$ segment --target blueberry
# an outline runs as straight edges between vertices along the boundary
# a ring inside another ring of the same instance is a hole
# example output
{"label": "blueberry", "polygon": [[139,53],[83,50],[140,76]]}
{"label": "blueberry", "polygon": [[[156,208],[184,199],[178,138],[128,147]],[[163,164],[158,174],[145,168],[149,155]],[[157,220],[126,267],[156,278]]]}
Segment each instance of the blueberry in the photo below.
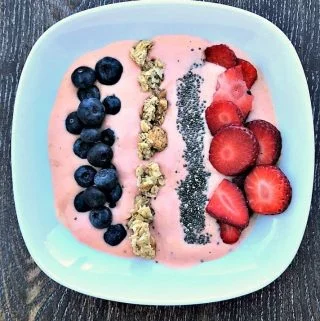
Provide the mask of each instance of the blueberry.
{"label": "blueberry", "polygon": [[87,205],[92,209],[102,207],[106,202],[106,198],[103,192],[98,189],[97,187],[91,186],[92,187],[88,187],[84,192],[83,198]]}
{"label": "blueberry", "polygon": [[121,224],[117,224],[115,225],[111,225],[108,229],[104,234],[104,241],[108,244],[112,246],[115,246],[121,243],[125,238],[127,234],[127,232],[123,225]]}
{"label": "blueberry", "polygon": [[110,146],[107,145],[102,143],[97,143],[88,151],[87,158],[89,163],[94,166],[99,167],[108,167],[113,157],[113,152]]}
{"label": "blueberry", "polygon": [[96,209],[91,211],[89,215],[89,219],[91,223],[95,228],[100,229],[108,228],[111,225],[112,221],[112,213],[109,208],[103,207],[102,208]]}
{"label": "blueberry", "polygon": [[118,180],[117,173],[114,169],[101,169],[103,170],[98,171],[94,178],[94,182],[97,187],[104,191],[111,191],[116,185]]}
{"label": "blueberry", "polygon": [[83,100],[82,100],[78,107],[77,114],[82,123],[90,127],[93,127],[100,126],[105,116],[105,110],[103,105],[98,98],[88,98]]}
{"label": "blueberry", "polygon": [[100,130],[96,128],[84,128],[81,132],[80,137],[84,142],[93,143],[94,143],[100,140]]}
{"label": "blueberry", "polygon": [[120,184],[118,182],[115,187],[108,193],[105,193],[106,198],[108,203],[112,206],[116,204],[120,199],[122,196],[122,188]]}
{"label": "blueberry", "polygon": [[121,63],[116,59],[111,57],[105,57],[100,60],[96,63],[95,69],[98,81],[103,84],[106,85],[113,85],[117,83],[121,77],[123,71],[123,67]]}
{"label": "blueberry", "polygon": [[82,159],[85,159],[87,156],[88,152],[92,146],[92,144],[85,142],[80,138],[76,140],[73,146],[73,150],[76,155]]}
{"label": "blueberry", "polygon": [[71,79],[75,87],[80,88],[87,88],[91,86],[95,83],[96,79],[96,71],[91,68],[85,66],[81,66],[74,70],[71,76]]}
{"label": "blueberry", "polygon": [[83,165],[85,166],[81,166],[75,171],[74,176],[75,179],[79,186],[84,187],[88,187],[93,185],[94,181],[94,177],[97,172],[94,168],[88,165]]}
{"label": "blueberry", "polygon": [[84,199],[84,191],[83,191],[76,195],[76,196],[74,200],[74,205],[75,209],[79,212],[86,212],[90,210],[90,208],[87,204]]}
{"label": "blueberry", "polygon": [[106,144],[110,146],[112,146],[114,144],[115,140],[115,134],[113,130],[109,128],[107,128],[101,132],[101,141]]}
{"label": "blueberry", "polygon": [[120,111],[121,107],[121,102],[119,98],[114,95],[110,96],[107,96],[103,101],[103,105],[105,106],[105,110],[107,114],[115,115],[116,114]]}
{"label": "blueberry", "polygon": [[65,123],[66,128],[69,133],[77,135],[80,134],[81,130],[83,129],[83,125],[77,115],[77,112],[71,112],[67,117]]}
{"label": "blueberry", "polygon": [[80,101],[81,101],[88,98],[96,98],[100,100],[100,93],[99,89],[95,86],[94,85],[87,88],[82,88],[78,90],[77,95]]}

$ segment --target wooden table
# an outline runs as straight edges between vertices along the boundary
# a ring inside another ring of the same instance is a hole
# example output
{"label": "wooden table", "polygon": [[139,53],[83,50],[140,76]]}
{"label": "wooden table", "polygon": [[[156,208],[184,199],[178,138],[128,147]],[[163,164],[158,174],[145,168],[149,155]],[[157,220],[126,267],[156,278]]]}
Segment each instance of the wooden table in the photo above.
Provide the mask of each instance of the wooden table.
{"label": "wooden table", "polygon": [[[282,276],[266,288],[244,297],[214,304],[180,307],[154,307],[130,305],[106,301],[86,296],[67,289],[48,278],[34,263],[25,246],[17,222],[12,192],[10,158],[10,144],[12,115],[16,89],[21,71],[28,54],[35,42],[44,31],[56,22],[73,13],[104,4],[121,1],[87,0],[0,0],[0,161],[1,178],[0,183],[0,268],[1,273],[0,288],[0,321],[11,321],[37,320],[52,321],[73,320],[78,321],[101,320],[155,320],[168,320],[262,321],[320,321],[320,315],[320,177],[319,168],[320,162],[319,143],[316,147],[316,171],[314,191],[310,217],[302,244],[294,261]],[[270,20],[283,30],[294,44],[302,61],[307,77],[312,99],[317,142],[320,125],[320,8],[319,0],[220,0],[212,1],[240,7],[256,13]],[[301,170],[308,165],[301,163]]]}

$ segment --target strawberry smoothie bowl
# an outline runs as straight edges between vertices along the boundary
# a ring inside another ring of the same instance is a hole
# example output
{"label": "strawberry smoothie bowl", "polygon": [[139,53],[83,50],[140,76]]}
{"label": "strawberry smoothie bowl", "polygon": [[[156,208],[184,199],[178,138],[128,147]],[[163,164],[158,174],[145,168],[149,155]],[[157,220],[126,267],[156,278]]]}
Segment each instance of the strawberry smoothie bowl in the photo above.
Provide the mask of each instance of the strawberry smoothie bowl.
{"label": "strawberry smoothie bowl", "polygon": [[186,267],[217,259],[236,249],[254,227],[254,218],[258,215],[277,215],[283,213],[290,204],[292,192],[290,182],[277,164],[281,155],[282,141],[268,87],[260,70],[250,59],[250,53],[245,53],[229,44],[212,43],[204,39],[185,35],[163,35],[148,40],[116,42],[80,57],[70,67],[62,80],[52,112],[49,127],[49,150],[56,214],[60,222],[81,242],[106,254],[132,258],[137,257],[174,267]]}

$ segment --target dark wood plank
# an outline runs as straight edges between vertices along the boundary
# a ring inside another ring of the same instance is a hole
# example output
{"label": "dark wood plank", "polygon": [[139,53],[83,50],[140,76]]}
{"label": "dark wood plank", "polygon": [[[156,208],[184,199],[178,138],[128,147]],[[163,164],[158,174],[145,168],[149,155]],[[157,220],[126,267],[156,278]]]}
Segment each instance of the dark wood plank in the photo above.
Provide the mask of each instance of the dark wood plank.
{"label": "dark wood plank", "polygon": [[[56,321],[67,320],[87,321],[92,320],[174,320],[259,321],[278,321],[287,320],[316,321],[320,320],[320,252],[319,248],[320,236],[319,200],[320,188],[319,162],[320,158],[319,144],[316,145],[316,172],[311,213],[303,242],[295,259],[285,273],[269,286],[255,293],[240,298],[214,304],[182,307],[151,307],[130,305],[106,301],[85,296],[60,286],[43,274],[31,259],[22,239],[16,218],[12,192],[10,160],[10,146],[11,124],[15,93],[20,73],[28,53],[36,40],[46,29],[57,21],[73,13],[89,8],[118,1],[88,0],[0,0],[0,165],[1,178],[0,186],[0,320],[13,321],[52,320]],[[320,9],[319,0],[221,0],[212,1],[240,7],[261,15],[272,21],[286,33],[296,47],[306,72],[312,100],[317,143],[320,126],[320,39]]]}

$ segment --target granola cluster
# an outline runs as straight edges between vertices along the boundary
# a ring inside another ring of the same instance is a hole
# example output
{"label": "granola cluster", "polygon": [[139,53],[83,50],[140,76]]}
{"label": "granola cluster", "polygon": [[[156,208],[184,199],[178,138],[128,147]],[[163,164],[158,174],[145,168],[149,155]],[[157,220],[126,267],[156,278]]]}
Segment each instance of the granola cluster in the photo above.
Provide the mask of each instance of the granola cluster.
{"label": "granola cluster", "polygon": [[151,162],[146,165],[140,165],[136,170],[137,183],[140,194],[135,197],[134,208],[131,212],[131,217],[128,223],[129,228],[133,231],[130,237],[133,252],[135,255],[149,259],[154,259],[156,252],[156,243],[150,232],[149,225],[153,222],[154,211],[151,205],[151,199],[156,197],[161,186],[165,185],[165,180],[163,175],[161,172],[158,163]]}
{"label": "granola cluster", "polygon": [[158,164],[154,162],[150,162],[146,165],[141,165],[136,169],[137,185],[141,195],[151,198],[155,198],[157,195],[161,186],[165,185],[165,180],[163,175],[160,170],[160,168]]}
{"label": "granola cluster", "polygon": [[163,124],[168,106],[168,102],[166,98],[166,91],[159,89],[164,78],[164,65],[159,59],[149,59],[148,56],[149,51],[152,47],[152,42],[147,40],[142,40],[131,50],[130,55],[133,60],[140,66],[141,72],[138,78],[142,91],[152,93],[145,101],[142,108],[140,125],[141,131],[138,138],[138,157],[143,160],[148,160],[157,152],[163,151],[167,146],[168,140],[166,131],[160,127]]}
{"label": "granola cluster", "polygon": [[[164,122],[166,113],[168,108],[168,103],[165,90],[159,89],[164,78],[164,64],[158,59],[149,59],[148,54],[153,45],[152,41],[146,40],[142,40],[135,45],[130,51],[130,55],[133,61],[140,67],[141,71],[138,81],[143,92],[150,92],[150,95],[144,102],[140,116],[140,132],[138,138],[138,155],[141,160],[149,160],[157,152],[163,151],[167,146],[168,140],[166,131],[161,127]],[[130,237],[133,253],[138,256],[149,259],[155,258],[156,252],[156,243],[150,231],[150,225],[153,220],[154,212],[151,205],[151,200],[156,197],[160,189],[165,183],[165,179],[158,164],[154,162],[149,162],[148,164],[138,166],[136,170],[137,184],[139,195],[135,197],[134,206],[130,213],[131,215],[128,225],[132,233]]]}

